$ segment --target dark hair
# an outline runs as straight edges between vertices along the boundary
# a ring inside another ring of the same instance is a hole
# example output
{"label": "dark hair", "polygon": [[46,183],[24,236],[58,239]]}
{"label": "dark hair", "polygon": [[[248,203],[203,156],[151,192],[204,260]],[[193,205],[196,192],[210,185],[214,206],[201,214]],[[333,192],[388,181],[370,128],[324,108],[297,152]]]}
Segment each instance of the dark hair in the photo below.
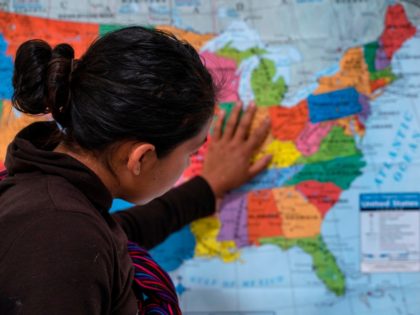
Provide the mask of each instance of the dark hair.
{"label": "dark hair", "polygon": [[212,115],[214,109],[216,89],[210,74],[203,64],[197,52],[192,46],[169,33],[136,26],[124,28],[107,34],[94,42],[79,60],[74,60],[74,49],[69,44],[60,44],[53,49],[43,40],[29,40],[20,46],[16,55],[13,82],[14,92],[12,100],[15,108],[22,112],[30,114],[44,114],[51,113],[53,117],[62,127],[61,140],[68,145],[75,145],[93,152],[102,152],[120,140],[138,140],[154,144],[159,157],[163,157],[179,144],[197,134]]}

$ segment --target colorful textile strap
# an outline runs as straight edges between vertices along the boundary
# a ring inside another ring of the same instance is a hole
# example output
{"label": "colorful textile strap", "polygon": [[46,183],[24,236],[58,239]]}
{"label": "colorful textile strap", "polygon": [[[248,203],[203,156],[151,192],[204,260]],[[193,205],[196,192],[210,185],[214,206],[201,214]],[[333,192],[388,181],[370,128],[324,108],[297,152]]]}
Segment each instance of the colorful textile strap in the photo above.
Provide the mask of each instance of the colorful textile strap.
{"label": "colorful textile strap", "polygon": [[128,251],[133,262],[135,273],[133,287],[135,294],[139,302],[139,314],[143,315],[154,314],[162,314],[181,315],[182,313],[179,307],[177,295],[172,281],[169,276],[152,258],[147,251],[137,245],[136,243],[129,241],[128,244]]}
{"label": "colorful textile strap", "polygon": [[[129,241],[128,244],[128,252],[133,262],[134,270],[134,275],[133,290],[138,301],[139,315],[150,315],[154,314],[161,315],[182,315],[179,305],[174,285],[168,274],[154,261],[147,251],[136,244],[136,243]],[[4,179],[7,175],[7,170],[0,170],[0,180]]]}

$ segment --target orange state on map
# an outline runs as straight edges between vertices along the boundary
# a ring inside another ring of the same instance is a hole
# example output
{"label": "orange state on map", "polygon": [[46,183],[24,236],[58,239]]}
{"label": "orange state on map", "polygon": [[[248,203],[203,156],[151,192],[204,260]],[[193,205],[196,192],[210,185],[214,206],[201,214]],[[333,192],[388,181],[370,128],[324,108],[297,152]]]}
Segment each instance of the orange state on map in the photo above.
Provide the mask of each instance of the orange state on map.
{"label": "orange state on map", "polygon": [[325,217],[326,213],[335,205],[339,198],[342,192],[341,188],[330,182],[324,183],[312,180],[308,181],[302,182],[296,185],[296,190],[300,191],[307,199],[311,203],[318,209],[323,217]]}
{"label": "orange state on map", "polygon": [[32,123],[37,121],[46,120],[48,116],[32,116],[21,114],[17,115],[12,106],[11,102],[7,100],[3,100],[2,103],[3,103],[1,115],[0,120],[0,128],[1,132],[0,143],[0,161],[4,162],[6,155],[7,148],[9,144],[14,138],[17,133],[22,129],[28,125]]}
{"label": "orange state on map", "polygon": [[14,57],[16,53],[18,46],[25,41],[31,39],[43,39],[53,46],[62,43],[68,43],[74,48],[76,58],[80,57],[85,51],[94,39],[98,37],[99,33],[99,25],[97,24],[74,22],[70,22],[29,16],[3,12],[0,11],[0,32],[4,37],[8,44],[6,53]]}
{"label": "orange state on map", "polygon": [[282,225],[282,220],[281,215],[277,207],[273,194],[271,190],[257,190],[249,193],[247,197],[248,209],[248,218],[247,216],[248,224],[248,239],[251,244],[259,244],[258,240],[261,238],[268,237],[283,236]]}
{"label": "orange state on map", "polygon": [[303,100],[296,105],[292,107],[277,106],[273,106],[269,107],[269,109],[271,120],[272,128],[271,132],[275,138],[284,141],[290,140],[294,141],[299,135],[305,127],[309,120],[308,113],[308,105],[306,100]]}
{"label": "orange state on map", "polygon": [[[250,134],[254,133],[255,132],[259,129],[260,129],[262,125],[266,119],[270,119],[271,120],[269,112],[269,107],[256,107],[256,112],[250,128]],[[265,148],[275,140],[272,133],[272,129],[271,129],[264,142],[261,146],[261,148]],[[254,105],[256,104],[252,103],[250,103]]]}
{"label": "orange state on map", "polygon": [[281,214],[282,222],[282,229],[284,237],[292,239],[297,238],[307,238],[316,236],[320,234],[322,222],[322,215],[315,205],[310,202],[303,196],[301,192],[297,191],[294,186],[288,187],[275,188],[271,190],[278,210]]}
{"label": "orange state on map", "polygon": [[[256,112],[253,119],[252,124],[251,122],[250,134],[252,134],[262,127],[262,125],[266,119],[270,119],[271,120],[268,107],[260,107],[256,106]],[[262,150],[272,143],[275,139],[273,136],[271,131],[270,131],[262,145],[260,147]],[[247,105],[250,106],[252,105],[255,106],[255,103],[252,102]],[[254,160],[258,155],[258,153],[254,156]]]}
{"label": "orange state on map", "polygon": [[361,47],[351,48],[347,50],[340,61],[340,68],[339,72],[331,76],[320,77],[318,81],[319,85],[314,94],[321,94],[343,89],[350,87],[354,87],[358,92],[367,95],[371,95],[370,79],[370,75],[368,71],[368,67],[365,61],[363,50]]}
{"label": "orange state on map", "polygon": [[350,136],[352,136],[356,134],[360,136],[364,136],[366,129],[365,125],[360,121],[360,119],[359,115],[353,115],[347,117],[341,118],[334,121],[334,124],[340,126],[344,128],[344,134]]}
{"label": "orange state on map", "polygon": [[155,28],[173,33],[176,37],[187,41],[197,50],[199,51],[206,43],[207,42],[215,37],[215,35],[210,33],[202,34],[194,32],[181,29],[173,26],[167,25],[157,25]]}
{"label": "orange state on map", "polygon": [[270,115],[268,107],[259,107],[255,105],[256,104],[252,102],[247,106],[256,106],[256,112],[254,118],[252,122],[250,131],[251,133],[254,132],[260,128],[264,122],[265,119],[270,119]]}

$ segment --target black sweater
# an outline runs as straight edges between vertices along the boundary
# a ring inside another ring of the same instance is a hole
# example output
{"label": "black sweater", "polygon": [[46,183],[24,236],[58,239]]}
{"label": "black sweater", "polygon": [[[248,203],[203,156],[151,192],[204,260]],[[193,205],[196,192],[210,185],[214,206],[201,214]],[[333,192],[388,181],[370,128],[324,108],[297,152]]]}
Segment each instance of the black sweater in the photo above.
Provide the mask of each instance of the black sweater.
{"label": "black sweater", "polygon": [[117,314],[136,315],[136,301],[131,289],[133,274],[130,257],[127,252],[127,238],[149,248],[161,243],[168,235],[194,220],[212,214],[215,208],[215,198],[207,182],[198,176],[145,206],[137,206],[112,215],[108,211],[112,202],[112,197],[97,175],[81,163],[70,156],[51,151],[58,144],[51,141],[51,135],[57,130],[54,122],[37,122],[23,129],[9,146],[6,161],[9,177],[0,183],[0,313],[5,314],[5,308],[14,309],[16,314],[79,314]]}

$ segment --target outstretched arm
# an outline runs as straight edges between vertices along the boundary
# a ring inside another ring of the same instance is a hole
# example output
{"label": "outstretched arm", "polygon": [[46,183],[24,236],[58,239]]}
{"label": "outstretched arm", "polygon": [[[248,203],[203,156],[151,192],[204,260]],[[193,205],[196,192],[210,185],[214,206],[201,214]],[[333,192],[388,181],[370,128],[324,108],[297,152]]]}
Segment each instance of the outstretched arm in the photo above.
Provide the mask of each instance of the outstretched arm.
{"label": "outstretched arm", "polygon": [[225,130],[223,132],[224,113],[220,112],[214,127],[213,136],[211,140],[201,176],[196,177],[182,185],[169,191],[169,192],[146,205],[133,207],[113,215],[116,220],[120,223],[130,239],[147,248],[151,248],[160,243],[172,233],[195,220],[213,214],[215,211],[217,200],[222,199],[225,193],[240,186],[266,168],[271,159],[269,155],[254,163],[250,162],[252,157],[266,138],[270,126],[269,119],[256,131],[250,134],[250,127],[256,111],[256,107],[250,106],[240,119],[241,106],[237,105],[233,110],[227,122]]}
{"label": "outstretched arm", "polygon": [[198,176],[185,183],[171,190],[162,196],[145,205],[135,206],[123,211],[112,214],[114,218],[120,224],[126,233],[129,239],[148,249],[152,248],[162,242],[172,233],[195,220],[213,214],[215,210],[215,197],[207,181]]}

